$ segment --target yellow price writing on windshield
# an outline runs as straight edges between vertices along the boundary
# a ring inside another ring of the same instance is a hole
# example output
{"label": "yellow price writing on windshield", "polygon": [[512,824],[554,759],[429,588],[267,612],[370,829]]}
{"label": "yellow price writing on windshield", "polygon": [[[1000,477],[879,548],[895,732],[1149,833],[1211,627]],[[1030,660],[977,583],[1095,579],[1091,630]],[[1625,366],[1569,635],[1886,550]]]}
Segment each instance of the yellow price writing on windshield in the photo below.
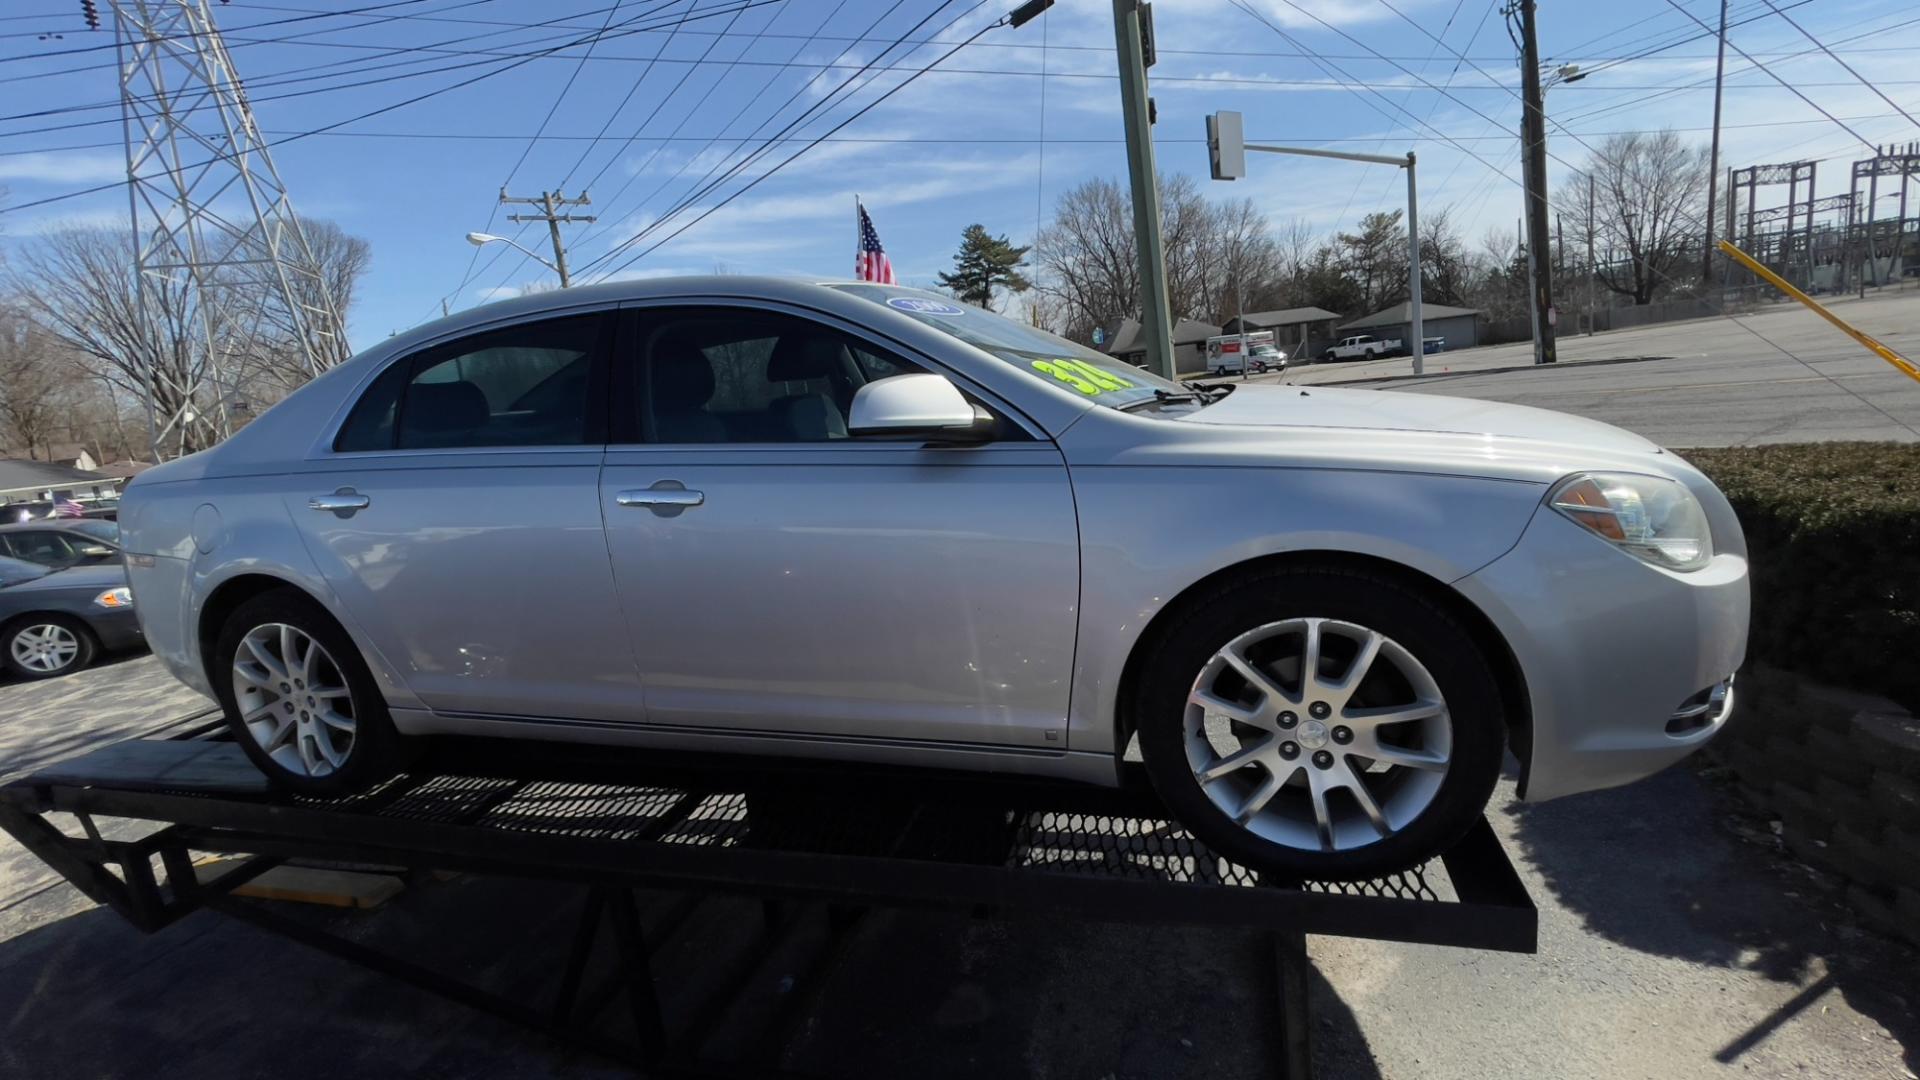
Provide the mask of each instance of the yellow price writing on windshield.
{"label": "yellow price writing on windshield", "polygon": [[1072,387],[1081,393],[1090,396],[1136,386],[1132,381],[1103,370],[1083,361],[1063,358],[1049,360],[1035,360],[1030,363],[1034,369]]}

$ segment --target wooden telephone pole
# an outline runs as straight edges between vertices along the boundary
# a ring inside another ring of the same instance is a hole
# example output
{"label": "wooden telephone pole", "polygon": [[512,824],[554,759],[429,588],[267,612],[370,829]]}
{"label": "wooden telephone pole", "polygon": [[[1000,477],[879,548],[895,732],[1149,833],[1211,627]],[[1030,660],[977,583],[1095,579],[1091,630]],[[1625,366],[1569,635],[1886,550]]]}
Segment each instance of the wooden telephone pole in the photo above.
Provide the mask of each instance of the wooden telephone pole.
{"label": "wooden telephone pole", "polygon": [[596,220],[595,216],[558,213],[560,207],[590,205],[590,199],[585,192],[574,198],[566,198],[561,192],[544,192],[538,197],[509,197],[503,188],[499,197],[502,204],[524,204],[542,207],[543,213],[509,215],[509,220],[514,222],[543,221],[549,225],[552,246],[554,253],[554,265],[562,288],[570,287],[571,283],[566,254],[559,227],[561,223],[590,223]]}

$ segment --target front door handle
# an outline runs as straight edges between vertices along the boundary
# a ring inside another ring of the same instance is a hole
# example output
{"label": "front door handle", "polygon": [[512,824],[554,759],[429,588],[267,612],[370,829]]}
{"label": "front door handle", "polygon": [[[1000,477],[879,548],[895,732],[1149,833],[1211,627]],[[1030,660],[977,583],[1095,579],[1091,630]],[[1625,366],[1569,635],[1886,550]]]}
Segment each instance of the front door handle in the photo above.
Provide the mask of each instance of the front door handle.
{"label": "front door handle", "polygon": [[370,505],[370,498],[349,488],[342,488],[331,494],[311,497],[308,501],[309,508],[318,511],[335,513],[339,517],[347,517],[360,510],[365,509]]}
{"label": "front door handle", "polygon": [[679,488],[651,488],[622,491],[616,494],[616,502],[622,507],[685,508],[701,506],[704,502],[704,492]]}

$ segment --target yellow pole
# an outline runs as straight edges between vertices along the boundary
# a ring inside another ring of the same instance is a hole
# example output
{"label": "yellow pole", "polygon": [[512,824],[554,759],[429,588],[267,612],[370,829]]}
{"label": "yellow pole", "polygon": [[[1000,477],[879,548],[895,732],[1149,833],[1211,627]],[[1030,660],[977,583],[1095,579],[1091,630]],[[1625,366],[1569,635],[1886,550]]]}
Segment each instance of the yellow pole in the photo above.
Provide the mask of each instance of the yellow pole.
{"label": "yellow pole", "polygon": [[1920,382],[1920,369],[1876,339],[1851,325],[1771,271],[1749,255],[1729,242],[1722,240],[1716,245],[1723,253],[1739,262],[1790,297],[1800,302],[1912,379]]}

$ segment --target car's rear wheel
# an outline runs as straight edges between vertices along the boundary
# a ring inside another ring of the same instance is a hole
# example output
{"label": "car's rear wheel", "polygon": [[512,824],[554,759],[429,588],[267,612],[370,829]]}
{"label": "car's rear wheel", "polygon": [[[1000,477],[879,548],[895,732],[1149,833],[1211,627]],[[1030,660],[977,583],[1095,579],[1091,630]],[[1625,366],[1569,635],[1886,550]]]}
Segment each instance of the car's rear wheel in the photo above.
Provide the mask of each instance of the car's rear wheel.
{"label": "car's rear wheel", "polygon": [[1227,583],[1192,606],[1160,638],[1140,681],[1135,718],[1147,770],[1167,806],[1193,833],[1223,855],[1258,869],[1311,880],[1365,879],[1410,868],[1448,849],[1481,814],[1497,777],[1504,745],[1503,705],[1491,668],[1465,627],[1420,592],[1376,574],[1327,569],[1271,573]]}
{"label": "car's rear wheel", "polygon": [[98,650],[98,641],[83,621],[74,617],[56,614],[29,616],[10,625],[2,636],[6,645],[0,656],[8,670],[18,677],[32,680],[52,678],[83,669],[91,663]]}
{"label": "car's rear wheel", "polygon": [[338,794],[361,790],[393,775],[405,764],[405,748],[371,674],[348,635],[317,603],[292,590],[274,590],[243,603],[225,623],[216,646],[215,686],[232,733],[252,761],[272,779],[288,789],[307,794]]}

